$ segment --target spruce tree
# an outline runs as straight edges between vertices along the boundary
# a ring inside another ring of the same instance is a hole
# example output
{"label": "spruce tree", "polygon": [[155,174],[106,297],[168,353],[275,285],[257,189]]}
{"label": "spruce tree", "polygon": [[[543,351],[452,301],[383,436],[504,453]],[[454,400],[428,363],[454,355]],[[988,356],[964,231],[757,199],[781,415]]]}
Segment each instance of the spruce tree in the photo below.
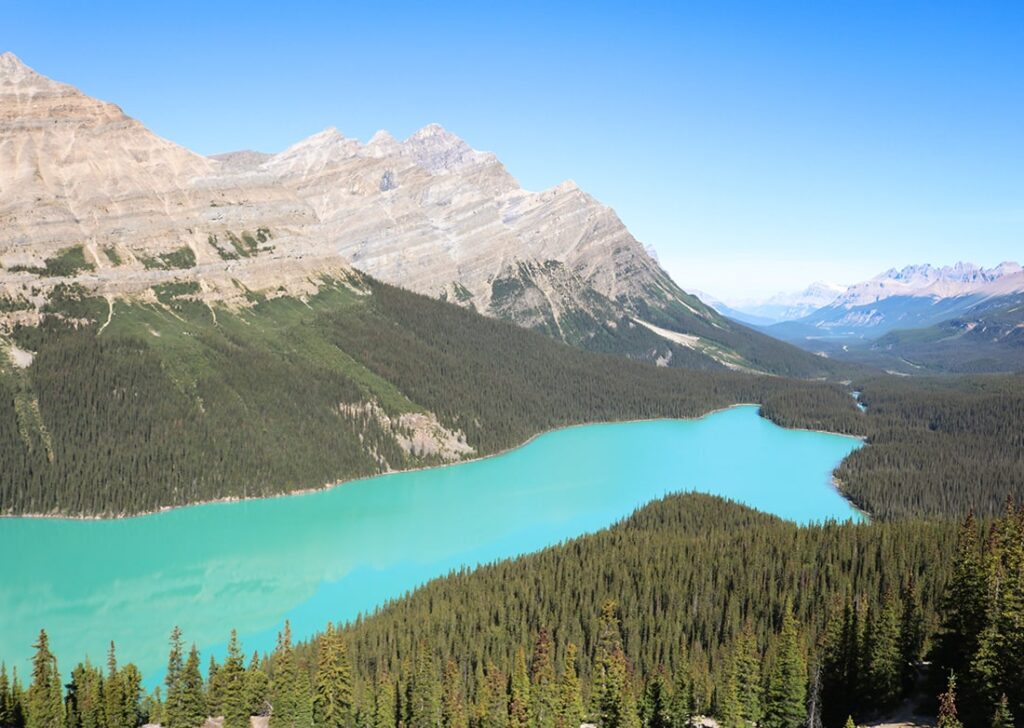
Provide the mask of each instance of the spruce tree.
{"label": "spruce tree", "polygon": [[743,720],[737,676],[736,659],[734,654],[727,657],[721,671],[721,677],[716,692],[716,713],[719,723],[724,728],[741,728]]}
{"label": "spruce tree", "polygon": [[905,695],[913,689],[916,678],[917,665],[923,652],[925,639],[925,628],[916,581],[912,575],[906,579],[901,595],[900,640],[901,686]]}
{"label": "spruce tree", "polygon": [[256,716],[264,716],[269,714],[269,699],[270,687],[268,675],[260,663],[258,655],[255,651],[246,670],[244,686],[246,704],[249,715]]}
{"label": "spruce tree", "polygon": [[107,728],[132,728],[125,725],[123,686],[117,665],[115,643],[111,641],[108,649],[106,678],[103,683],[103,693]]}
{"label": "spruce tree", "polygon": [[377,679],[374,694],[374,711],[373,728],[396,728],[396,705],[397,699],[395,683],[386,669],[382,669]]}
{"label": "spruce tree", "polygon": [[312,706],[307,674],[298,667],[292,644],[290,623],[286,620],[283,631],[278,635],[278,642],[274,654],[273,671],[270,688],[271,703],[270,728],[309,728],[312,724]]}
{"label": "spruce tree", "polygon": [[871,689],[868,697],[870,704],[878,708],[890,708],[898,701],[900,694],[902,672],[901,668],[900,629],[898,611],[893,594],[887,593],[883,606],[874,624],[869,659],[869,682]]}
{"label": "spruce tree", "polygon": [[423,640],[418,645],[415,657],[415,669],[410,689],[409,720],[409,728],[438,728],[440,721],[440,711],[439,690],[436,669],[433,656],[427,642]]}
{"label": "spruce tree", "polygon": [[530,712],[534,728],[554,728],[556,714],[558,710],[558,688],[553,659],[553,648],[547,632],[542,628],[538,634],[532,658],[530,695],[531,699]]}
{"label": "spruce tree", "polygon": [[13,725],[14,718],[13,707],[13,700],[5,663],[0,663],[0,728],[8,728]]}
{"label": "spruce tree", "polygon": [[27,728],[64,728],[65,714],[61,681],[56,658],[50,651],[48,638],[45,631],[41,630],[37,641],[33,646],[36,651],[32,661],[32,682],[28,690],[26,724]]}
{"label": "spruce tree", "polygon": [[1004,693],[1001,697],[996,709],[995,714],[992,720],[992,728],[1014,728],[1014,724],[1013,717],[1010,711],[1007,697]]}
{"label": "spruce tree", "polygon": [[515,654],[511,679],[511,689],[509,705],[509,728],[530,728],[530,683],[526,665],[525,651],[521,645]]}
{"label": "spruce tree", "polygon": [[948,678],[947,687],[946,691],[939,696],[939,710],[937,728],[964,728],[957,717],[956,694],[956,681],[955,674],[951,672]]}
{"label": "spruce tree", "polygon": [[669,715],[672,728],[689,728],[694,711],[693,707],[692,679],[687,651],[682,645],[677,661],[675,673],[673,679],[673,687],[670,704]]}
{"label": "spruce tree", "polygon": [[959,675],[966,674],[977,653],[981,635],[986,625],[986,597],[988,589],[977,538],[977,526],[974,516],[970,514],[960,528],[953,574],[944,599],[944,618],[942,628],[937,640],[936,650],[939,666],[947,673],[951,671]]}
{"label": "spruce tree", "polygon": [[791,608],[788,603],[784,612],[782,628],[778,643],[778,651],[773,668],[769,677],[762,724],[762,728],[801,728],[806,723],[806,669],[800,648],[798,630]]}
{"label": "spruce tree", "polygon": [[119,671],[121,698],[121,723],[128,728],[135,728],[141,724],[141,713],[140,706],[142,691],[142,676],[136,665],[132,663],[127,663]]}
{"label": "spruce tree", "polygon": [[325,631],[318,642],[317,662],[314,683],[315,690],[314,701],[314,724],[320,728],[343,728],[349,724],[352,715],[353,697],[352,672],[343,635],[329,622]]}
{"label": "spruce tree", "polygon": [[193,643],[181,674],[181,714],[185,728],[197,728],[203,724],[209,715],[201,670],[200,656],[197,647]]}
{"label": "spruce tree", "polygon": [[666,677],[663,669],[656,669],[646,683],[641,711],[643,728],[671,728],[670,703],[670,696]]}
{"label": "spruce tree", "polygon": [[450,659],[446,662],[442,682],[441,719],[441,728],[468,728],[468,719],[465,701],[462,688],[462,682],[460,670],[457,661]]}
{"label": "spruce tree", "polygon": [[507,677],[493,662],[488,662],[485,672],[486,687],[482,695],[488,700],[482,714],[481,728],[508,728],[509,716],[508,712],[509,702],[507,690]]}
{"label": "spruce tree", "polygon": [[559,679],[557,709],[555,717],[555,728],[577,728],[584,717],[584,708],[580,684],[576,666],[577,646],[570,642],[566,647],[562,673]]}
{"label": "spruce tree", "polygon": [[181,628],[174,626],[170,638],[170,647],[167,670],[165,675],[166,695],[163,710],[163,728],[192,728],[185,713],[185,699],[183,693],[183,682],[184,660]]}
{"label": "spruce tree", "polygon": [[231,630],[225,661],[217,673],[220,686],[220,697],[221,711],[224,718],[224,728],[248,728],[250,723],[250,710],[251,702],[247,689],[247,674],[244,662],[244,657],[238,639],[236,630]]}
{"label": "spruce tree", "polygon": [[751,625],[748,621],[738,641],[735,657],[736,684],[739,698],[741,718],[748,723],[757,723],[761,720],[762,706],[762,696],[761,661],[756,638]]}

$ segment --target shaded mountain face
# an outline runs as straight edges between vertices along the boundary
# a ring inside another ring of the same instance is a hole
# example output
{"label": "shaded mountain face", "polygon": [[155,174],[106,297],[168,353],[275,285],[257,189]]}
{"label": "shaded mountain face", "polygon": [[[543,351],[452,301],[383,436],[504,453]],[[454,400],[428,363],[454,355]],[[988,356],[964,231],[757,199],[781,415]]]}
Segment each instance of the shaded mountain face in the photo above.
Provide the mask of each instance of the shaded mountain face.
{"label": "shaded mountain face", "polygon": [[273,156],[248,150],[204,158],[157,136],[116,107],[35,73],[11,54],[0,55],[0,331],[41,322],[54,289],[73,284],[111,300],[126,298],[158,303],[154,286],[195,282],[194,300],[243,307],[259,297],[314,295],[325,277],[345,279],[352,266],[388,282],[542,331],[571,344],[675,366],[734,369],[811,376],[831,373],[831,365],[730,321],[679,288],[608,207],[603,206],[570,181],[540,193],[523,190],[493,154],[478,151],[439,126],[431,124],[402,142],[382,131],[364,144],[329,128]]}

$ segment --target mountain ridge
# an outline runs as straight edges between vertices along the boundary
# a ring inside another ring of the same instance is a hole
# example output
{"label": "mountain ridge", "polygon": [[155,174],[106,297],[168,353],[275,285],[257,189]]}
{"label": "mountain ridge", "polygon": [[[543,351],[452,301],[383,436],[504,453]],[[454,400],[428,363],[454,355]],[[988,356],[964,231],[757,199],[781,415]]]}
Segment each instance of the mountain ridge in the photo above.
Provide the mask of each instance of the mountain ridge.
{"label": "mountain ridge", "polygon": [[113,105],[41,76],[8,53],[0,81],[0,258],[0,329],[39,324],[55,287],[74,284],[109,300],[129,298],[155,302],[154,285],[197,282],[196,298],[207,304],[250,305],[253,291],[269,296],[312,296],[325,276],[345,278],[354,267],[384,281],[537,329],[570,344],[673,366],[739,369],[819,377],[833,370],[832,365],[731,322],[678,287],[610,209],[569,181],[537,193],[522,189],[493,153],[478,151],[438,124],[428,124],[401,142],[381,131],[364,144],[329,127],[271,156],[256,151],[203,157],[154,134]]}

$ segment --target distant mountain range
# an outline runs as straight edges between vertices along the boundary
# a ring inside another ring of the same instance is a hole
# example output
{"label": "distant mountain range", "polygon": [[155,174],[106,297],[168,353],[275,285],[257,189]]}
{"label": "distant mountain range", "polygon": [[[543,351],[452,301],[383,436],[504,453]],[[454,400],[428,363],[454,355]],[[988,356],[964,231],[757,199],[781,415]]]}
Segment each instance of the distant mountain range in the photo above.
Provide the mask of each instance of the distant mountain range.
{"label": "distant mountain range", "polygon": [[950,266],[914,265],[887,271],[867,281],[852,285],[825,305],[805,315],[775,324],[755,324],[767,333],[816,352],[908,373],[937,370],[962,371],[1012,371],[1024,369],[1024,346],[1021,339],[1024,328],[1024,270],[1017,262],[1005,262],[990,269],[960,262]]}
{"label": "distant mountain range", "polygon": [[438,125],[430,125],[401,141],[381,131],[365,144],[329,128],[275,155],[246,150],[206,158],[157,136],[116,106],[39,75],[10,53],[0,56],[0,334],[16,325],[38,326],[55,289],[72,284],[109,300],[154,300],[154,285],[196,283],[193,301],[247,307],[256,296],[310,296],[324,277],[344,278],[353,267],[384,281],[507,320],[586,349],[625,355],[669,366],[729,369],[813,377],[829,374],[834,365],[728,319],[678,287],[612,211],[570,181],[541,192],[524,191],[493,154],[476,150]]}

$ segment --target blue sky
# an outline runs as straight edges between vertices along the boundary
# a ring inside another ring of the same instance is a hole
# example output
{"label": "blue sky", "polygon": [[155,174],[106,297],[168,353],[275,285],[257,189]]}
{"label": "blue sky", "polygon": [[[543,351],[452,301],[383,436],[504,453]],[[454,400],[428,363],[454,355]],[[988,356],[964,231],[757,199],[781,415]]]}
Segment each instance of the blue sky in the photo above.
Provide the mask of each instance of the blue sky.
{"label": "blue sky", "polygon": [[118,104],[160,134],[204,154],[248,147],[273,152],[329,125],[364,141],[381,127],[403,137],[429,122],[438,121],[477,148],[495,151],[524,186],[537,190],[570,178],[617,211],[639,240],[654,245],[667,269],[682,285],[733,299],[801,286],[817,278],[850,282],[903,263],[969,260],[988,265],[1024,257],[1024,3],[858,2],[489,3],[331,3],[287,2],[64,3],[0,0],[0,50],[12,50],[36,70]]}

